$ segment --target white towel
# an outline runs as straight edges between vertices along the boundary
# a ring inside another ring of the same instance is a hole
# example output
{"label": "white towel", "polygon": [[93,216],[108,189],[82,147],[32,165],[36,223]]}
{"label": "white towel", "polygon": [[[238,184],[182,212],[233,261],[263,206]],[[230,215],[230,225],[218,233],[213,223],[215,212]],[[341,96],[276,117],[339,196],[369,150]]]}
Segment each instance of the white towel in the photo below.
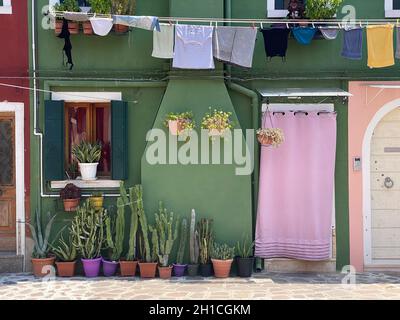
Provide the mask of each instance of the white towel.
{"label": "white towel", "polygon": [[100,36],[104,36],[108,35],[111,30],[113,26],[113,19],[111,18],[99,18],[93,17],[89,19],[91,23],[93,30],[95,34]]}
{"label": "white towel", "polygon": [[174,25],[166,24],[160,24],[161,31],[159,32],[155,30],[153,32],[153,49],[152,56],[156,58],[171,59],[173,58],[174,38]]}

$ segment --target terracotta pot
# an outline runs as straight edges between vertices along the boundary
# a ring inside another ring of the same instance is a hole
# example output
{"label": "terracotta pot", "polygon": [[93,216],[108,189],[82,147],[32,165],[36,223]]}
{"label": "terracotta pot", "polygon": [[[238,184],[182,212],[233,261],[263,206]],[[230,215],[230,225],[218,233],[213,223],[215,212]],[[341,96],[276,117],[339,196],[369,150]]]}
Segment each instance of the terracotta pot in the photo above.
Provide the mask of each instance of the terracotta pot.
{"label": "terracotta pot", "polygon": [[157,263],[143,263],[139,262],[139,264],[140,274],[141,278],[154,278],[156,273],[157,265]]}
{"label": "terracotta pot", "polygon": [[225,278],[229,277],[230,272],[233,259],[225,260],[211,259],[212,261],[214,272],[215,277],[220,278]]}
{"label": "terracotta pot", "polygon": [[101,209],[103,206],[103,197],[90,197],[89,200],[92,207],[97,210]]}
{"label": "terracotta pot", "polygon": [[64,211],[68,212],[75,211],[79,204],[80,199],[79,198],[77,199],[65,199],[63,200],[64,206]]}
{"label": "terracotta pot", "polygon": [[93,29],[90,21],[84,21],[83,24],[83,33],[86,35],[93,35]]}
{"label": "terracotta pot", "polygon": [[180,135],[178,134],[184,130],[184,121],[182,120],[169,120],[168,123],[169,130],[171,134],[171,135],[175,136]]}
{"label": "terracotta pot", "polygon": [[75,273],[76,261],[68,262],[63,262],[59,261],[61,262],[56,262],[58,276],[63,277],[73,277]]}
{"label": "terracotta pot", "polygon": [[114,29],[115,33],[121,34],[126,33],[129,31],[129,26],[122,25],[118,24],[114,24]]}
{"label": "terracotta pot", "polygon": [[[78,22],[68,21],[68,27],[70,34],[78,34],[79,32],[79,24]],[[63,22],[63,20],[56,20],[55,25],[55,32],[57,35],[61,33]]]}
{"label": "terracotta pot", "polygon": [[138,262],[136,261],[120,261],[120,272],[122,277],[133,276],[135,276]]}
{"label": "terracotta pot", "polygon": [[159,266],[158,269],[159,273],[159,277],[162,279],[167,279],[171,278],[172,272],[172,266],[167,267],[163,267]]}
{"label": "terracotta pot", "polygon": [[43,277],[49,274],[50,274],[50,268],[52,267],[54,268],[55,257],[49,257],[51,258],[46,258],[42,259],[32,258],[31,260],[33,269],[33,273],[35,277]]}
{"label": "terracotta pot", "polygon": [[260,144],[264,146],[268,146],[272,145],[273,141],[274,140],[270,137],[263,135],[259,134],[261,135],[257,135],[257,138]]}

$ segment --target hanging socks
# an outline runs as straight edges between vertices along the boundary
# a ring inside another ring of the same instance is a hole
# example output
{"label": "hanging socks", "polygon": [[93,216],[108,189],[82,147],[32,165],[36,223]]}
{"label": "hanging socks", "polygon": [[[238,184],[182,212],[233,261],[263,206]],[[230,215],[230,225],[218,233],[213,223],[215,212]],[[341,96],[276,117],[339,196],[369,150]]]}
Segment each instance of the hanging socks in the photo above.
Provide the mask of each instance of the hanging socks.
{"label": "hanging socks", "polygon": [[[70,64],[70,66],[69,70],[73,70],[72,69],[74,65],[72,59],[72,45],[70,39],[70,33],[68,29],[68,21],[65,19],[63,19],[63,23],[61,33],[57,36],[60,38],[64,39],[64,42],[63,53],[64,51],[67,58],[67,62],[66,65]],[[64,60],[63,63],[64,65]]]}

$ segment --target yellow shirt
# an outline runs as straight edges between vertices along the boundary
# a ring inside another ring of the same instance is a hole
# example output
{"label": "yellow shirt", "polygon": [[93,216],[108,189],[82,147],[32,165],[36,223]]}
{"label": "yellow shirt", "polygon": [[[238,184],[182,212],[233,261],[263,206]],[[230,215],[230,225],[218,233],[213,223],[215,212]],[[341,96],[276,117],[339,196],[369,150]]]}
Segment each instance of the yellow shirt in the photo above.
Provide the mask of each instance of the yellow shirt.
{"label": "yellow shirt", "polygon": [[393,34],[394,26],[390,24],[386,25],[372,26],[367,27],[368,58],[368,66],[371,68],[379,68],[391,66],[395,64],[394,55],[393,38]]}

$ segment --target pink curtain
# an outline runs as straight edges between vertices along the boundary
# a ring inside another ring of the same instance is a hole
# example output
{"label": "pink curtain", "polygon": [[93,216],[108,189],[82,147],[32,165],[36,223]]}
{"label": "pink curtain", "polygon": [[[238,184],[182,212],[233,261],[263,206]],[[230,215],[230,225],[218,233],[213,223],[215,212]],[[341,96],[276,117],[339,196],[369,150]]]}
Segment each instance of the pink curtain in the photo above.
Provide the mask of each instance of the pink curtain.
{"label": "pink curtain", "polygon": [[[323,113],[309,112],[308,115],[301,113],[286,112],[285,114],[277,113],[271,115],[273,126],[283,130],[285,137],[284,143],[279,148],[267,147],[261,147],[260,183],[256,232],[256,256],[264,258],[291,258],[305,260],[325,260],[330,257],[332,213],[336,144],[336,114],[332,113],[327,114]],[[271,127],[269,117],[266,117],[264,127]]]}

